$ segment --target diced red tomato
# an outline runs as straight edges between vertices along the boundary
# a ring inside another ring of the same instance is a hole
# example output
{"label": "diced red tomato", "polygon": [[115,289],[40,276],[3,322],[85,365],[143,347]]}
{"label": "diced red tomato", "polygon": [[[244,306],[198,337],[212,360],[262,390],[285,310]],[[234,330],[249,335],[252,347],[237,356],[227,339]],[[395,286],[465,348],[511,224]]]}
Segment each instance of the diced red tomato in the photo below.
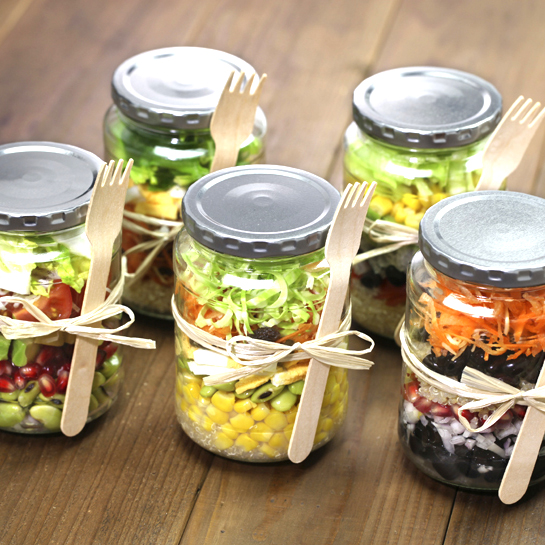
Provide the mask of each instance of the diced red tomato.
{"label": "diced red tomato", "polygon": [[[59,319],[70,318],[72,311],[72,296],[70,287],[64,283],[58,282],[52,285],[50,292],[49,297],[41,296],[34,302],[34,305],[45,313],[49,318],[54,320]],[[25,308],[20,308],[13,312],[13,318],[28,321],[37,321]]]}

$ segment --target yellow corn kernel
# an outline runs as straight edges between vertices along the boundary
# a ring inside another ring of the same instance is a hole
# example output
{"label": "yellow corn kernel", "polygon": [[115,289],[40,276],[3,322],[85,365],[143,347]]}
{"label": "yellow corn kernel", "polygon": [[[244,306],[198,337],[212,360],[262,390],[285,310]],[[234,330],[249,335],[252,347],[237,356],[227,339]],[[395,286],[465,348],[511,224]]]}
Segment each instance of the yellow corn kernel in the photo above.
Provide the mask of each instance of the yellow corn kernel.
{"label": "yellow corn kernel", "polygon": [[245,414],[238,414],[230,419],[230,423],[233,425],[234,429],[240,433],[243,433],[249,430],[255,423],[253,419],[249,415]]}
{"label": "yellow corn kernel", "polygon": [[229,419],[229,415],[226,413],[220,410],[212,404],[207,407],[206,412],[207,414],[213,422],[219,425],[222,425],[227,423]]}
{"label": "yellow corn kernel", "polygon": [[274,432],[268,425],[263,422],[259,422],[254,425],[251,429],[249,433],[250,437],[256,441],[261,442],[268,443],[272,436]]}
{"label": "yellow corn kernel", "polygon": [[340,394],[340,385],[336,383],[331,392],[330,404],[331,403],[332,404],[336,403],[339,398]]}
{"label": "yellow corn kernel", "polygon": [[449,196],[445,193],[439,192],[438,193],[434,193],[431,197],[431,203],[434,204],[435,204],[444,199],[448,197]]}
{"label": "yellow corn kernel", "polygon": [[432,201],[431,195],[427,195],[429,196],[419,196],[418,198],[423,209],[425,210],[431,206],[433,204]]}
{"label": "yellow corn kernel", "polygon": [[226,392],[219,390],[214,393],[211,399],[211,403],[218,409],[226,413],[230,413],[233,409],[235,402],[235,397],[234,393],[230,392]]}
{"label": "yellow corn kernel", "polygon": [[339,420],[344,416],[345,404],[344,402],[339,402],[333,409],[331,413],[331,417],[334,421],[338,421]]}
{"label": "yellow corn kernel", "polygon": [[239,436],[239,434],[229,422],[221,426],[221,431],[231,439],[234,440]]}
{"label": "yellow corn kernel", "polygon": [[249,399],[242,399],[240,400],[235,402],[234,406],[234,410],[238,413],[244,413],[250,411],[258,405],[254,403]]}
{"label": "yellow corn kernel", "polygon": [[203,429],[208,432],[214,431],[213,430],[215,425],[214,423],[208,416],[204,415],[203,419],[201,424]]}
{"label": "yellow corn kernel", "polygon": [[191,405],[188,410],[187,413],[188,416],[193,422],[198,423],[200,420],[203,414],[201,409],[195,405]]}
{"label": "yellow corn kernel", "polygon": [[252,418],[256,421],[261,421],[265,419],[270,413],[271,411],[267,406],[265,403],[259,403],[253,410],[252,408],[251,414]]}
{"label": "yellow corn kernel", "polygon": [[274,458],[276,455],[276,451],[271,447],[267,444],[266,444],[259,446],[259,450],[271,458]]}
{"label": "yellow corn kernel", "polygon": [[200,407],[205,408],[209,405],[210,405],[211,401],[209,398],[204,398],[201,396],[200,395],[197,401],[197,405]]}
{"label": "yellow corn kernel", "polygon": [[420,212],[410,215],[408,215],[405,220],[405,225],[409,227],[411,227],[415,229],[418,229],[420,222],[424,215],[424,212]]}
{"label": "yellow corn kernel", "polygon": [[318,429],[322,430],[320,431],[328,432],[332,429],[333,425],[333,420],[330,418],[324,418],[319,420]]}
{"label": "yellow corn kernel", "polygon": [[182,387],[182,393],[184,398],[188,404],[193,405],[196,401],[192,394],[188,384],[184,384]]}
{"label": "yellow corn kernel", "polygon": [[293,428],[294,424],[293,423],[289,423],[284,429],[283,431],[288,441],[291,439],[291,436],[293,432]]}
{"label": "yellow corn kernel", "polygon": [[222,450],[224,450],[230,448],[234,444],[233,440],[223,433],[219,433],[216,437],[214,441],[214,445],[217,449]]}
{"label": "yellow corn kernel", "polygon": [[346,377],[346,370],[342,368],[334,368],[330,373],[334,375],[335,377],[336,382],[340,384]]}
{"label": "yellow corn kernel", "polygon": [[288,411],[284,413],[286,416],[288,423],[289,424],[293,424],[295,421],[299,405],[297,404]]}
{"label": "yellow corn kernel", "polygon": [[392,211],[393,206],[393,202],[389,198],[379,195],[375,195],[372,199],[368,208],[377,214],[382,217],[388,214]]}
{"label": "yellow corn kernel", "polygon": [[417,195],[407,193],[402,196],[401,202],[406,206],[411,209],[415,212],[419,211],[421,207],[421,204],[419,199]]}
{"label": "yellow corn kernel", "polygon": [[177,374],[176,379],[176,393],[181,396],[182,394],[182,388],[184,383],[183,378],[183,376],[179,374]]}
{"label": "yellow corn kernel", "polygon": [[197,377],[190,372],[184,369],[179,373],[182,375],[184,383],[195,382],[200,384],[201,380],[201,379]]}
{"label": "yellow corn kernel", "polygon": [[265,418],[264,422],[274,430],[278,431],[284,428],[288,424],[286,416],[281,412],[277,411],[273,409],[269,415]]}
{"label": "yellow corn kernel", "polygon": [[314,445],[316,445],[325,439],[329,435],[325,432],[320,432],[316,434],[314,441]]}
{"label": "yellow corn kernel", "polygon": [[242,434],[235,440],[235,445],[242,447],[246,452],[248,452],[254,449],[258,446],[258,442],[254,440],[247,434]]}
{"label": "yellow corn kernel", "polygon": [[322,406],[322,409],[330,405],[331,401],[331,392],[328,392],[327,388],[325,391],[326,392],[323,398]]}
{"label": "yellow corn kernel", "polygon": [[182,397],[179,397],[180,409],[186,414],[189,408],[189,405],[186,400]]}
{"label": "yellow corn kernel", "polygon": [[413,213],[415,212],[411,209],[406,207],[402,207],[395,213],[394,218],[396,222],[402,224],[405,222],[406,218],[409,213]]}
{"label": "yellow corn kernel", "polygon": [[273,448],[280,449],[286,451],[288,445],[288,441],[285,436],[283,432],[278,432],[273,435],[268,444]]}
{"label": "yellow corn kernel", "polygon": [[327,379],[325,391],[328,392],[330,392],[334,386],[335,386],[336,382],[335,376],[333,372],[329,372],[328,379]]}

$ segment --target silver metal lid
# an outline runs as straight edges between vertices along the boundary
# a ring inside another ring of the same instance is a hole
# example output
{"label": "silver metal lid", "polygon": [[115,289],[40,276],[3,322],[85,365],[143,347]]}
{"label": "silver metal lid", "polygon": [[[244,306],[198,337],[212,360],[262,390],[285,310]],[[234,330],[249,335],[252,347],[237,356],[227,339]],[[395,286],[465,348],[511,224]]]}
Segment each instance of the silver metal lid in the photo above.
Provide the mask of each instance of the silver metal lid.
{"label": "silver metal lid", "polygon": [[510,288],[545,285],[545,200],[528,194],[505,191],[479,191],[460,194],[443,200],[431,207],[420,222],[419,245],[426,260],[436,269],[452,278],[483,285]]}
{"label": "silver metal lid", "polygon": [[25,231],[44,232],[60,230],[84,223],[94,182],[101,166],[104,162],[92,153],[70,145],[47,142],[22,142],[0,146],[0,231]]}
{"label": "silver metal lid", "polygon": [[354,120],[361,130],[372,137],[397,146],[424,149],[447,148],[464,146],[479,140],[492,132],[501,119],[502,98],[500,94],[493,85],[475,75],[453,69],[429,67],[405,67],[385,71],[367,78],[355,89],[353,97],[353,110]]}
{"label": "silver metal lid", "polygon": [[238,57],[218,50],[195,47],[171,47],[144,52],[125,61],[115,70],[112,81],[112,96],[115,103],[123,114],[140,123],[156,127],[179,129],[199,129],[209,127],[211,116],[216,107],[227,80],[232,71],[245,73],[244,86],[255,71],[253,67]]}
{"label": "silver metal lid", "polygon": [[338,191],[324,179],[304,171],[288,167],[268,165],[252,165],[221,170],[205,176],[190,186],[182,202],[182,216],[188,233],[197,241],[205,246],[221,253],[240,257],[253,258],[302,255],[324,247],[328,230],[340,198]]}

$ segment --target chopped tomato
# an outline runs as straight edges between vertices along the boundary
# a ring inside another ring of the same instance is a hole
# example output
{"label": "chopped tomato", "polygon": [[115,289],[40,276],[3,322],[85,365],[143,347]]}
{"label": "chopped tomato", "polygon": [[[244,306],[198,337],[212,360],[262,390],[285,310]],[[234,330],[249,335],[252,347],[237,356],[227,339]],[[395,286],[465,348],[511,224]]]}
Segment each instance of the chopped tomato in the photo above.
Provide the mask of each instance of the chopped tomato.
{"label": "chopped tomato", "polygon": [[[57,282],[52,285],[50,292],[49,297],[41,296],[34,302],[35,306],[42,311],[52,320],[70,318],[72,311],[72,296],[70,287],[63,283]],[[13,312],[13,318],[28,321],[37,321],[26,309],[21,308]]]}

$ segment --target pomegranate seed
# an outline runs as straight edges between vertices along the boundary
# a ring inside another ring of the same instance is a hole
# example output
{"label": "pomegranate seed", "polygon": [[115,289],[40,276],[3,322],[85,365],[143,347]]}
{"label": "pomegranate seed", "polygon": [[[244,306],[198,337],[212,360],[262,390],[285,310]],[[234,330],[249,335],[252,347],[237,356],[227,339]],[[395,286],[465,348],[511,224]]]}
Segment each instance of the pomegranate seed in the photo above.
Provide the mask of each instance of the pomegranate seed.
{"label": "pomegranate seed", "polygon": [[69,362],[64,364],[60,367],[59,372],[64,370],[69,371],[70,371],[71,367],[71,362]]}
{"label": "pomegranate seed", "polygon": [[19,373],[24,377],[28,379],[37,379],[42,368],[37,364],[35,363],[33,364],[27,364],[27,365],[20,368],[19,369]]}
{"label": "pomegranate seed", "polygon": [[447,406],[437,403],[433,403],[431,408],[430,410],[431,414],[437,417],[446,417],[453,416],[453,411],[451,407]]}
{"label": "pomegranate seed", "polygon": [[520,405],[514,405],[511,410],[515,413],[514,414],[520,418],[524,418],[525,415],[527,410],[527,407]]}
{"label": "pomegranate seed", "polygon": [[10,393],[16,390],[16,386],[14,381],[11,378],[3,376],[4,377],[0,377],[0,392],[5,393]]}
{"label": "pomegranate seed", "polygon": [[56,387],[54,379],[50,375],[46,374],[42,374],[39,378],[38,381],[41,393],[46,397],[52,397],[56,392]]}
{"label": "pomegranate seed", "polygon": [[419,397],[412,402],[415,408],[419,411],[423,413],[427,413],[431,410],[434,403],[426,398],[422,397]]}
{"label": "pomegranate seed", "polygon": [[40,368],[39,372],[39,376],[46,375],[48,375],[52,377],[56,377],[57,373],[57,367],[53,364],[55,363],[47,363],[49,364],[45,364]]}
{"label": "pomegranate seed", "polygon": [[109,341],[105,341],[99,348],[107,353],[106,354],[106,359],[108,359],[117,351],[118,347],[118,345]]}
{"label": "pomegranate seed", "polygon": [[4,375],[11,376],[12,374],[12,366],[10,362],[6,360],[2,360],[1,362],[0,360],[0,375]]}
{"label": "pomegranate seed", "polygon": [[58,376],[56,384],[56,388],[58,393],[65,393],[67,387],[69,375],[69,371],[67,370],[62,369],[58,372]]}
{"label": "pomegranate seed", "polygon": [[468,422],[471,422],[472,418],[475,416],[472,412],[466,409],[459,412],[459,414],[468,420]]}
{"label": "pomegranate seed", "polygon": [[403,393],[406,400],[412,403],[420,397],[419,392],[418,394],[419,384],[417,381],[415,381],[405,384]]}
{"label": "pomegranate seed", "polygon": [[23,376],[21,375],[20,370],[21,369],[17,369],[13,374],[13,380],[18,390],[22,390],[26,387],[27,379]]}
{"label": "pomegranate seed", "polygon": [[95,368],[98,370],[103,364],[106,359],[106,352],[103,350],[99,348],[97,352],[96,363]]}

